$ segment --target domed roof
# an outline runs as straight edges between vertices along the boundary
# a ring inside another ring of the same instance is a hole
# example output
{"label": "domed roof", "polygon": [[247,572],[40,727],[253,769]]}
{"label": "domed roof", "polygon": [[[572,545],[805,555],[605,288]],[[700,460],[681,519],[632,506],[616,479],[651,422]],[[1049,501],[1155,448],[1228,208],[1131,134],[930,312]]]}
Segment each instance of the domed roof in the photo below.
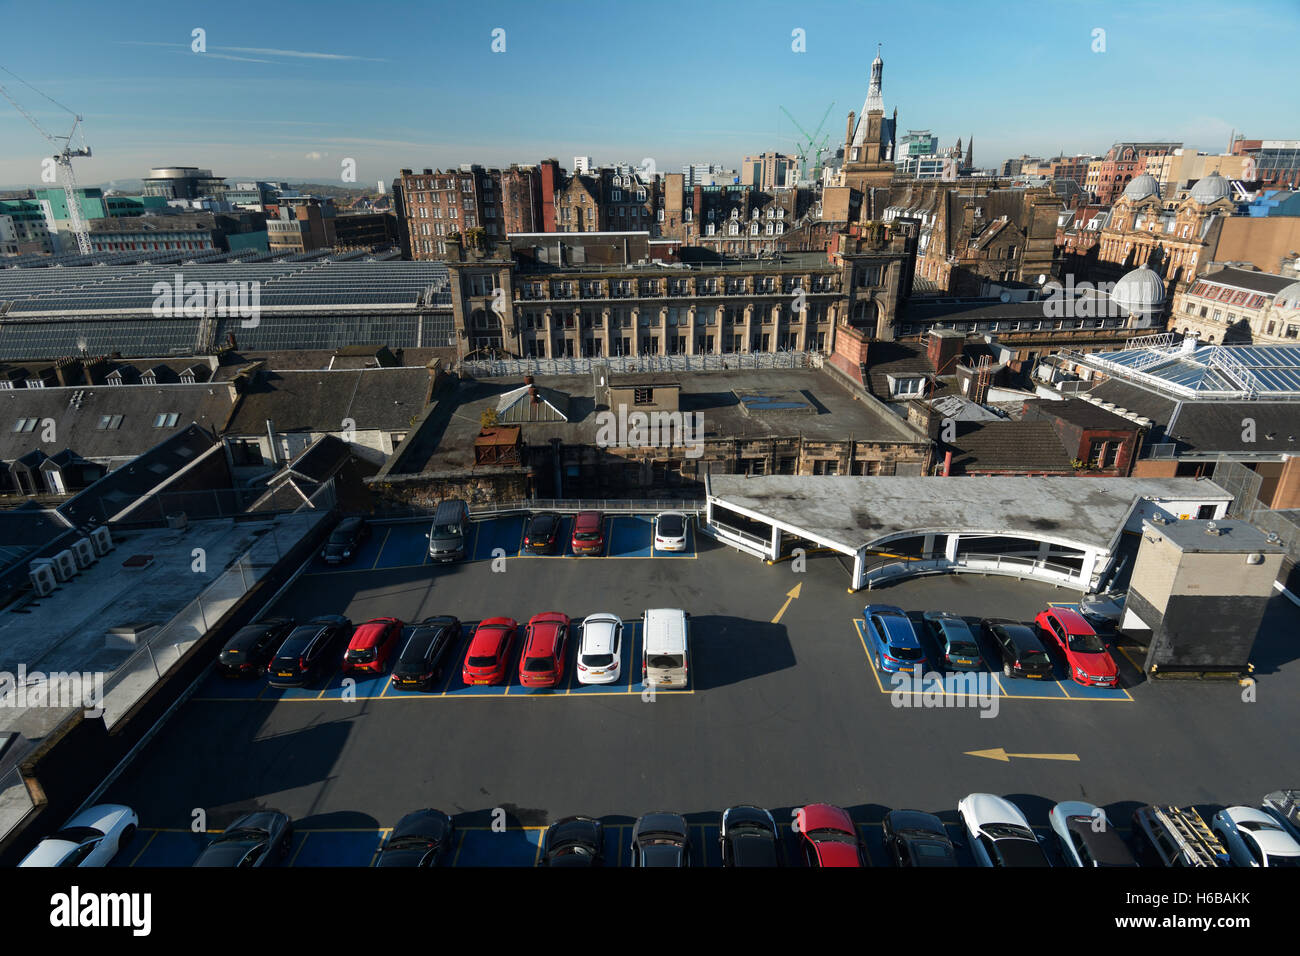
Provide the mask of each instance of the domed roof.
{"label": "domed roof", "polygon": [[1142,266],[1124,275],[1116,284],[1111,293],[1111,300],[1127,314],[1152,312],[1158,310],[1164,301],[1165,291],[1164,280],[1144,263]]}
{"label": "domed roof", "polygon": [[1137,201],[1154,195],[1158,200],[1160,196],[1158,181],[1150,173],[1143,173],[1132,180],[1124,189],[1123,195],[1131,201]]}
{"label": "domed roof", "polygon": [[1200,204],[1207,205],[1211,204],[1230,195],[1230,184],[1217,171],[1199,180],[1193,187],[1190,193],[1191,198]]}
{"label": "domed roof", "polygon": [[1291,283],[1278,292],[1274,299],[1274,305],[1280,308],[1293,309],[1300,309],[1300,281],[1296,281]]}

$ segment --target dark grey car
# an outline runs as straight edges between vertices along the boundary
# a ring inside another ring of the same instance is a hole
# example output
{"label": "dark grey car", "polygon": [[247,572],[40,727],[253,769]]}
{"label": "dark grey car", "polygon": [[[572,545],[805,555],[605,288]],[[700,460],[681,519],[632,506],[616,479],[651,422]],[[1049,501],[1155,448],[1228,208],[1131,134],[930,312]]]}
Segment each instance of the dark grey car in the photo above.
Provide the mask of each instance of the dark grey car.
{"label": "dark grey car", "polygon": [[444,860],[452,846],[455,830],[451,817],[439,810],[426,808],[405,815],[397,823],[374,865],[378,867],[434,867]]}
{"label": "dark grey car", "polygon": [[899,867],[927,868],[940,867],[954,867],[958,865],[953,844],[941,820],[933,814],[912,810],[894,810],[887,813],[883,821],[882,834],[892,862]]}
{"label": "dark grey car", "polygon": [[279,811],[268,809],[247,814],[234,821],[205,848],[193,865],[197,867],[238,868],[261,867],[282,861],[288,854],[292,842],[293,828],[289,816]]}
{"label": "dark grey car", "polygon": [[634,826],[631,846],[633,867],[658,867],[679,868],[689,866],[689,829],[684,817],[678,814],[666,812],[653,812],[641,816]]}

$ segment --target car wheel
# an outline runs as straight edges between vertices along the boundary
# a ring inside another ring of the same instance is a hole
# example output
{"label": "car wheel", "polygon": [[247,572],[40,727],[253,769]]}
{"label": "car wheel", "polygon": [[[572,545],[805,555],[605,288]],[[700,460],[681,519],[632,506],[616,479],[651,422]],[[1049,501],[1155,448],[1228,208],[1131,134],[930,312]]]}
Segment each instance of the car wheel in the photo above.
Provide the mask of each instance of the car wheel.
{"label": "car wheel", "polygon": [[1009,663],[1004,663],[1003,668],[1003,672],[1005,677],[1011,677],[1013,672],[1012,665]]}
{"label": "car wheel", "polygon": [[135,835],[136,829],[136,825],[128,825],[122,832],[118,840],[117,851],[119,854],[129,844]]}

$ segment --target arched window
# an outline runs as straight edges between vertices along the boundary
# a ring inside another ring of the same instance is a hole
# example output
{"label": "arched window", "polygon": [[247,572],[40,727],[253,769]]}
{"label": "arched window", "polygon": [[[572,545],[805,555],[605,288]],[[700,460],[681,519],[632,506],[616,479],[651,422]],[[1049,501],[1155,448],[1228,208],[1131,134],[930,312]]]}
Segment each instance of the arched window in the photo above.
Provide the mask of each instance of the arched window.
{"label": "arched window", "polygon": [[729,235],[735,236],[739,234],[738,224],[733,221],[729,226]]}

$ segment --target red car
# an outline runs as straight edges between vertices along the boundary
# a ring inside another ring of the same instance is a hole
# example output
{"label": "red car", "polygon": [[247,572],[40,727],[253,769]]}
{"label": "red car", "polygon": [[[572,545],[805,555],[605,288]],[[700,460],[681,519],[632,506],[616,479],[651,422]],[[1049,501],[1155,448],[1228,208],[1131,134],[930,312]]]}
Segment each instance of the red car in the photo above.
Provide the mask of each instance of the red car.
{"label": "red car", "polygon": [[1078,612],[1064,607],[1050,607],[1036,616],[1035,623],[1041,632],[1051,636],[1064,652],[1072,679],[1079,684],[1112,687],[1118,686],[1118,668],[1103,643],[1087,620]]}
{"label": "red car", "polygon": [[550,688],[558,686],[563,681],[570,620],[566,615],[556,612],[548,612],[533,616],[527,624],[519,666],[519,681],[522,686],[533,688]]}
{"label": "red car", "polygon": [[586,511],[575,515],[571,537],[571,549],[575,555],[600,555],[604,550],[603,515],[597,511]]}
{"label": "red car", "polygon": [[504,617],[494,617],[482,621],[477,627],[467,650],[462,673],[463,682],[467,685],[504,683],[506,677],[508,660],[519,625],[515,620]]}
{"label": "red car", "polygon": [[346,673],[383,673],[400,637],[403,622],[395,618],[385,617],[373,619],[357,626],[343,657],[342,670]]}
{"label": "red car", "polygon": [[836,806],[824,804],[811,804],[799,810],[797,820],[805,860],[810,867],[865,867],[867,863],[855,826],[847,812]]}

